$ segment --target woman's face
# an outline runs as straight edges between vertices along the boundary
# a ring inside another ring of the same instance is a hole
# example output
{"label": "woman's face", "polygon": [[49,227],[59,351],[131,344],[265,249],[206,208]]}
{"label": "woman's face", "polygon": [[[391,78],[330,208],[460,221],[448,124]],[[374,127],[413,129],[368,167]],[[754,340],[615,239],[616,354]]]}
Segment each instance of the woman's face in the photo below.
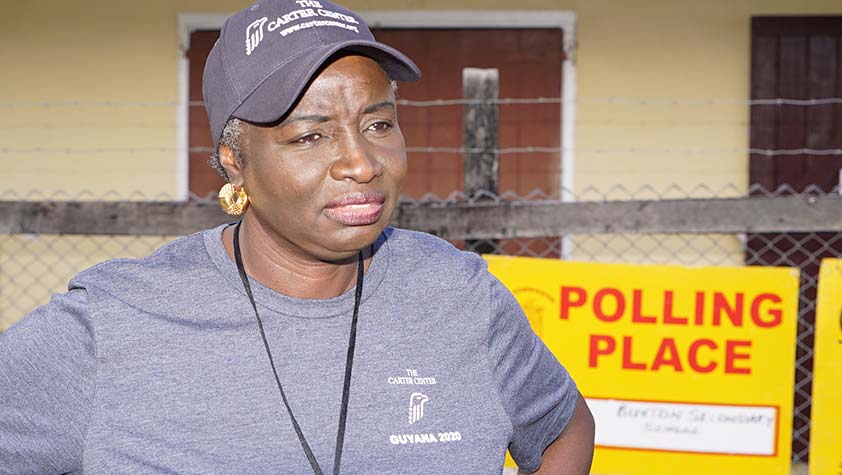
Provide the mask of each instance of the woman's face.
{"label": "woman's face", "polygon": [[345,56],[333,62],[314,79],[290,114],[280,124],[269,126],[243,125],[241,141],[244,158],[242,181],[251,201],[247,219],[256,219],[277,244],[305,256],[327,261],[347,259],[375,241],[388,222],[395,207],[406,169],[405,143],[397,122],[395,96],[391,83],[382,69],[371,59],[360,56]]}

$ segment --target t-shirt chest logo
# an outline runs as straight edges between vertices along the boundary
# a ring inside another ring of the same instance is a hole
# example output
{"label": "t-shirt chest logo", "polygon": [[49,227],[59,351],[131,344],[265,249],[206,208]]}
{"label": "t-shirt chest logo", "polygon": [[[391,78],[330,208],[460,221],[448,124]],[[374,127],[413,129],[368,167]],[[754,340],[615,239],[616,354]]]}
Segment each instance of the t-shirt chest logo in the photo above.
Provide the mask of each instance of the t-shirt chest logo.
{"label": "t-shirt chest logo", "polygon": [[432,395],[435,391],[435,387],[439,382],[435,376],[423,374],[416,369],[404,369],[403,371],[387,378],[387,383],[405,394],[408,405],[402,405],[401,411],[405,413],[407,424],[400,429],[402,433],[389,435],[389,444],[397,445],[435,444],[449,442],[457,442],[462,440],[462,434],[457,431],[438,431],[437,427],[432,431],[433,426],[439,425],[440,421],[435,418],[429,421],[424,419],[429,406],[433,406],[433,411],[436,411],[437,402]]}

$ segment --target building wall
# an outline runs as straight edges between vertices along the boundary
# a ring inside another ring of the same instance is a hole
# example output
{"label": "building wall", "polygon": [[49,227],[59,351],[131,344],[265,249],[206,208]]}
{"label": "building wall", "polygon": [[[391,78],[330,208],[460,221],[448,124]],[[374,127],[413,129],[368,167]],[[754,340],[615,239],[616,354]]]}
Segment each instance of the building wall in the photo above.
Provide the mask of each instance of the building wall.
{"label": "building wall", "polygon": [[[232,12],[247,2],[228,0],[156,1],[134,3],[94,0],[76,2],[43,0],[4,5],[1,60],[4,66],[0,103],[6,112],[0,120],[1,160],[5,179],[0,194],[39,192],[47,196],[60,191],[72,196],[86,189],[96,196],[112,190],[124,196],[135,190],[151,196],[175,196],[177,189],[177,124],[179,92],[178,61],[182,53],[178,35],[178,13]],[[618,184],[634,189],[647,184],[657,189],[673,184],[689,187],[702,183],[715,188],[728,184],[745,186],[747,178],[748,109],[737,101],[749,98],[749,16],[759,14],[842,14],[842,4],[834,0],[718,1],[688,1],[657,0],[631,3],[618,0],[491,0],[482,2],[486,9],[567,10],[577,14],[576,64],[579,102],[576,113],[574,186],[579,193],[588,186],[606,189]],[[475,8],[472,2],[425,0],[398,2],[356,0],[345,2],[355,10],[436,9],[447,10]],[[590,99],[621,98],[734,99],[734,104],[700,105],[605,103]],[[145,106],[101,104],[110,102],[142,102]]]}

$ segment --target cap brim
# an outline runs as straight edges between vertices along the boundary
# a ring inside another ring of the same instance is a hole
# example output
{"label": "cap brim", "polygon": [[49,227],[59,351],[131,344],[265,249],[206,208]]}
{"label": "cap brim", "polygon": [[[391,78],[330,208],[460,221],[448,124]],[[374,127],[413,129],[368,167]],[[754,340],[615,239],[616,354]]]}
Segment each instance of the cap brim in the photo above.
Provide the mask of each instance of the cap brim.
{"label": "cap brim", "polygon": [[372,59],[382,67],[390,79],[398,81],[414,81],[419,79],[421,75],[419,68],[406,56],[397,50],[381,43],[370,41],[349,41],[313,48],[298,55],[281,65],[256,87],[229,116],[257,123],[273,123],[285,116],[296,102],[312,78],[329,58],[338,52],[343,51],[355,52]]}

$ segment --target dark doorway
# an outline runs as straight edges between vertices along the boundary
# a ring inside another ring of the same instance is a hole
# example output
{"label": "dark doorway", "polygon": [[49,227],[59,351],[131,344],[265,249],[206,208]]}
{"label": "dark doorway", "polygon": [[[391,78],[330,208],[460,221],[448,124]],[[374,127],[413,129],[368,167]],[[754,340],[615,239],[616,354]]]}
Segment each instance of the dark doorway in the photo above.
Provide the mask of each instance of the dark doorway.
{"label": "dark doorway", "polygon": [[[752,100],[781,99],[801,101],[794,104],[753,104],[751,108],[751,129],[750,182],[753,194],[772,193],[777,195],[799,193],[816,194],[831,193],[839,184],[839,171],[842,166],[842,156],[830,152],[842,148],[842,104],[826,103],[822,99],[842,98],[842,17],[757,17],[752,19],[751,73],[751,96]],[[794,233],[779,234],[749,234],[747,244],[746,263],[752,265],[794,266],[801,269],[801,287],[796,358],[793,441],[793,460],[806,461],[808,456],[812,378],[816,288],[819,264],[822,258],[842,256],[842,240],[838,233]]]}

